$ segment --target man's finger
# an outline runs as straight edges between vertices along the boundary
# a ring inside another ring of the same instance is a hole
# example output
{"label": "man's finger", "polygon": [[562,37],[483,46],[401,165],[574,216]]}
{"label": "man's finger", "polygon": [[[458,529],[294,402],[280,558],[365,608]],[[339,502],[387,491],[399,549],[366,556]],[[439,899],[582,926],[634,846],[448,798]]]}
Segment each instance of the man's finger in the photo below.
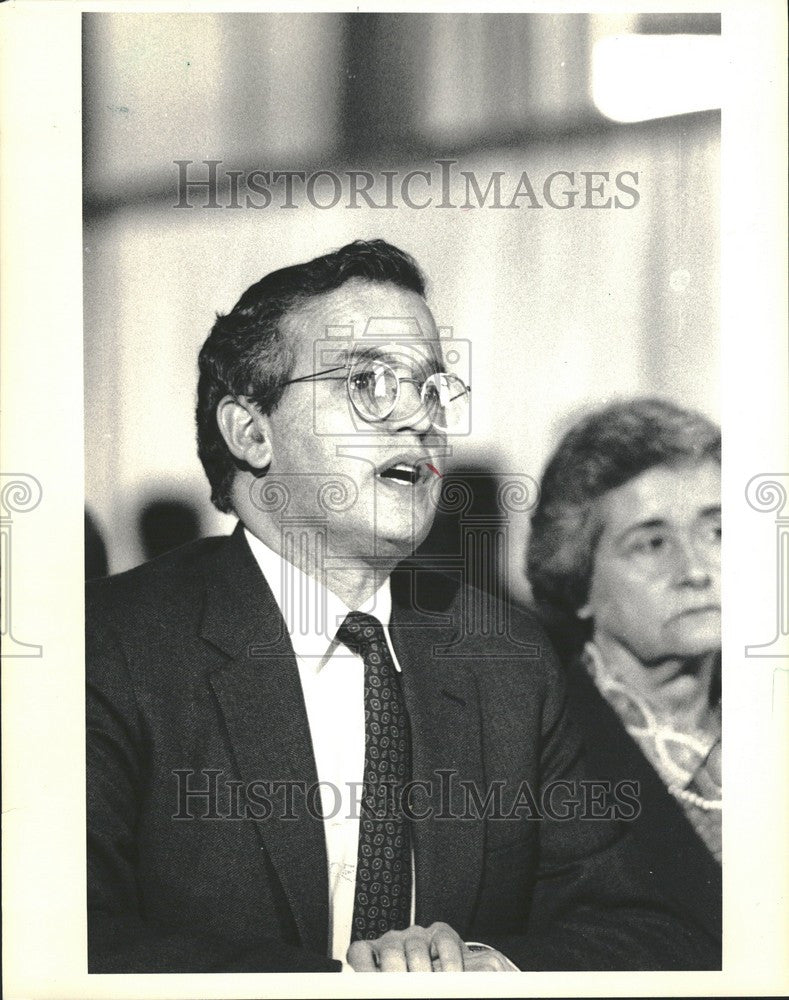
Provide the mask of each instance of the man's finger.
{"label": "man's finger", "polygon": [[407,936],[404,942],[404,950],[409,972],[433,972],[433,967],[427,935],[421,937]]}
{"label": "man's finger", "polygon": [[346,960],[351,966],[355,972],[377,972],[378,968],[376,964],[374,951],[370,942],[364,941],[355,941],[350,946],[346,956]]}
{"label": "man's finger", "polygon": [[479,971],[490,972],[499,972],[512,971],[501,954],[495,950],[475,951],[471,951],[467,950],[464,955],[464,972],[471,972]]}
{"label": "man's finger", "polygon": [[377,945],[377,954],[379,966],[381,972],[405,972],[409,971],[404,949],[402,941],[383,944],[379,941]]}
{"label": "man's finger", "polygon": [[430,951],[431,958],[440,960],[440,972],[462,972],[464,968],[463,961],[463,943],[455,931],[447,925],[436,925],[436,930],[432,933]]}

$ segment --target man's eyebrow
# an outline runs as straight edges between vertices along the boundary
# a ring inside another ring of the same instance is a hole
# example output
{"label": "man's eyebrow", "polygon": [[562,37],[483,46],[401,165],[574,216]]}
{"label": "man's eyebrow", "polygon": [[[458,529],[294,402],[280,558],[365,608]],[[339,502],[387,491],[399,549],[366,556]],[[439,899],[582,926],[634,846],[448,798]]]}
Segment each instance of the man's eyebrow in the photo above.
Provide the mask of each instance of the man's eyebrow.
{"label": "man's eyebrow", "polygon": [[429,369],[433,373],[442,370],[442,360],[437,351],[432,349],[422,352],[421,345],[416,358],[409,358],[393,351],[385,345],[361,345],[353,352],[344,352],[345,356],[340,355],[340,364],[347,360],[364,359],[377,360],[395,366],[414,360],[421,367]]}
{"label": "man's eyebrow", "polygon": [[352,349],[344,348],[335,353],[332,352],[330,360],[332,364],[342,365],[351,361],[354,355]]}

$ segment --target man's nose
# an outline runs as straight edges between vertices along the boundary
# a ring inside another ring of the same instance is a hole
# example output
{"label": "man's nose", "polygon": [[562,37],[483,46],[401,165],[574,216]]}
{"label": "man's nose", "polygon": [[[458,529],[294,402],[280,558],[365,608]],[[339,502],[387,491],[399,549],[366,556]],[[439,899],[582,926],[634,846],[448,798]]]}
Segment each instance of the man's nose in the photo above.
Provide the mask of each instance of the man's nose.
{"label": "man's nose", "polygon": [[386,422],[387,428],[391,431],[410,431],[421,436],[433,433],[443,435],[442,431],[433,425],[432,417],[423,403],[418,386],[409,381],[401,383],[399,400],[394,410]]}

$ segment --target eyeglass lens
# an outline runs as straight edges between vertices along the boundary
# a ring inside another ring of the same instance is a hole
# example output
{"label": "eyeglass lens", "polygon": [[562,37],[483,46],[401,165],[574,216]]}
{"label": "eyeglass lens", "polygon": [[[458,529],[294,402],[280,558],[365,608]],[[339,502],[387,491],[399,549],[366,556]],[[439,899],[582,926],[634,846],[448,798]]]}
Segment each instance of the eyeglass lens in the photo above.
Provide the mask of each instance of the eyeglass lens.
{"label": "eyeglass lens", "polygon": [[391,416],[398,405],[414,411],[398,413],[400,420],[425,412],[435,427],[444,431],[457,433],[466,431],[468,422],[468,392],[466,386],[458,377],[445,373],[437,373],[428,377],[422,385],[419,393],[402,392],[401,382],[418,384],[417,380],[400,378],[387,363],[371,359],[364,359],[354,364],[348,376],[348,390],[352,404],[363,419],[371,421],[382,421]]}

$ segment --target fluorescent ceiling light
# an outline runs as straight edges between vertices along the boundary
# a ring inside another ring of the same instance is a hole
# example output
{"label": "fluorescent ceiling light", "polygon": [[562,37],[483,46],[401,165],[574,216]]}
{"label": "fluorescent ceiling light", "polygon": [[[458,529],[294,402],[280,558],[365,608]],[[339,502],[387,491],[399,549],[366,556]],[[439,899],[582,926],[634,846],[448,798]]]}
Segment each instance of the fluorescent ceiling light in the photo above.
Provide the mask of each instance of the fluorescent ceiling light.
{"label": "fluorescent ceiling light", "polygon": [[619,122],[635,122],[721,107],[721,85],[722,41],[720,35],[649,35],[627,34],[601,38],[594,45],[592,55],[592,97],[597,108],[607,117]]}

